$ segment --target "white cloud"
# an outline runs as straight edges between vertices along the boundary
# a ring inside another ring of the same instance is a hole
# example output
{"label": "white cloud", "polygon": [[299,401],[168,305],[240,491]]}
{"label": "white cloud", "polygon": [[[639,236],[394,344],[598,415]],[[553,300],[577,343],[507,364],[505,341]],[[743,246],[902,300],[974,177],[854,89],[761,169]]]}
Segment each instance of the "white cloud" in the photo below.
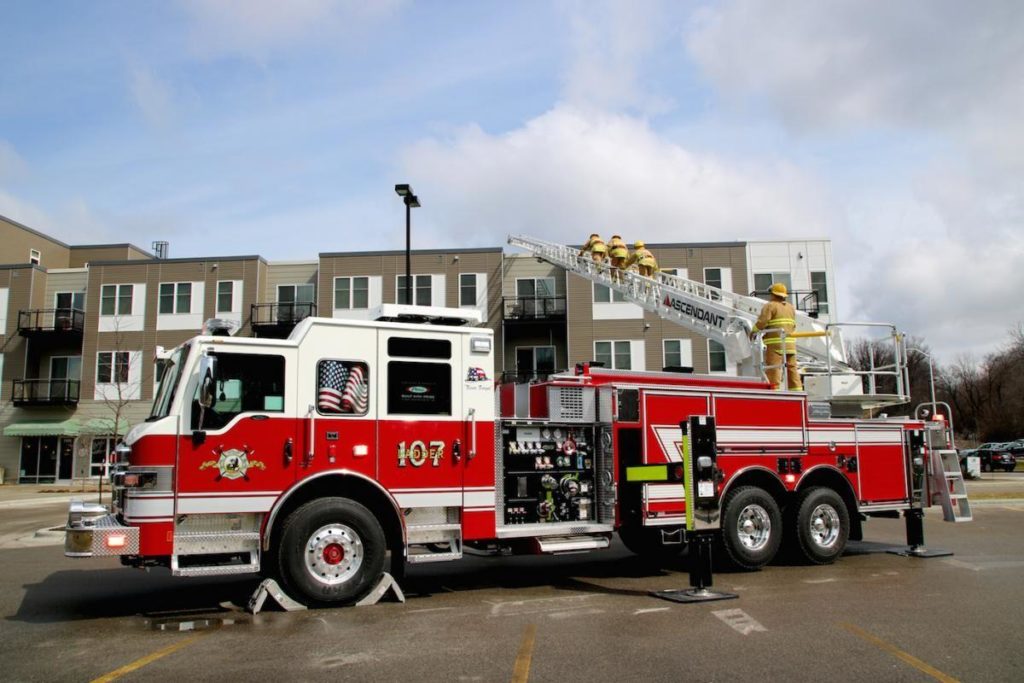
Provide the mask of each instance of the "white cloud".
{"label": "white cloud", "polygon": [[162,129],[167,127],[173,122],[175,115],[174,98],[170,86],[156,76],[152,70],[141,66],[136,66],[131,69],[129,86],[134,101],[141,111],[144,117],[151,126]]}
{"label": "white cloud", "polygon": [[653,241],[717,241],[791,235],[820,235],[830,212],[813,180],[788,163],[738,165],[709,154],[696,154],[658,135],[643,121],[630,117],[560,106],[526,123],[523,127],[501,135],[492,135],[472,126],[448,140],[431,139],[420,142],[405,155],[401,169],[423,199],[425,208],[416,215],[417,226],[445,226],[435,229],[437,244],[500,244],[508,233],[524,233],[569,243],[581,242],[591,230],[621,232],[625,238]]}
{"label": "white cloud", "polygon": [[261,60],[280,50],[317,41],[331,42],[351,38],[366,27],[392,14],[404,0],[377,0],[370,2],[355,0],[239,0],[179,0],[192,23],[191,47],[199,55],[205,57],[236,55]]}
{"label": "white cloud", "polygon": [[570,60],[564,75],[564,97],[568,103],[579,106],[594,106],[609,109],[627,109],[657,113],[668,109],[672,104],[667,98],[648,92],[641,78],[642,67],[646,58],[665,40],[674,33],[666,19],[669,13],[661,0],[625,3],[604,0],[587,2],[579,1],[568,4]]}
{"label": "white cloud", "polygon": [[28,166],[24,159],[20,156],[12,144],[0,138],[0,182],[8,182],[22,177],[28,172]]}

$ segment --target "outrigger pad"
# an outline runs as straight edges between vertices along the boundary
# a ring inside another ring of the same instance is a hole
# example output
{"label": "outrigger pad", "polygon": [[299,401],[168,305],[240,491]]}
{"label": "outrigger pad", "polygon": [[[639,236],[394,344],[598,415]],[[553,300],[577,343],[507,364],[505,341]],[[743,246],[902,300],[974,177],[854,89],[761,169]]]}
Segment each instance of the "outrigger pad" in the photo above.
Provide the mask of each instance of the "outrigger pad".
{"label": "outrigger pad", "polygon": [[737,594],[719,592],[696,588],[682,590],[671,590],[653,591],[649,593],[654,597],[680,603],[695,603],[734,599],[738,598]]}
{"label": "outrigger pad", "polygon": [[405,599],[404,594],[397,582],[390,573],[384,572],[374,589],[362,599],[355,604],[359,607],[373,605],[380,601],[387,593],[389,590],[393,591],[396,600],[400,603],[405,603]]}
{"label": "outrigger pad", "polygon": [[287,595],[275,580],[269,578],[262,581],[250,599],[247,608],[249,612],[255,615],[261,611],[268,596],[273,598],[281,608],[287,611],[302,611],[307,609],[307,607]]}
{"label": "outrigger pad", "polygon": [[953,556],[955,552],[941,549],[929,549],[922,546],[912,546],[899,549],[895,548],[887,550],[886,553],[908,557],[931,558]]}

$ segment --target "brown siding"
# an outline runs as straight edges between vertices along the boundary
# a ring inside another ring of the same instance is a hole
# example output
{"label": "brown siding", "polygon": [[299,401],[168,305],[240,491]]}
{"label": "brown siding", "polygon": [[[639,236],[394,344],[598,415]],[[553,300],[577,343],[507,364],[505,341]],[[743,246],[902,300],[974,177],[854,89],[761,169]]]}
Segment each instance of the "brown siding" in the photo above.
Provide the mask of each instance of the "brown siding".
{"label": "brown siding", "polygon": [[30,260],[30,249],[37,249],[41,255],[40,265],[46,268],[64,268],[69,267],[69,248],[56,240],[36,233],[15,222],[0,216],[0,263],[7,264],[28,264]]}

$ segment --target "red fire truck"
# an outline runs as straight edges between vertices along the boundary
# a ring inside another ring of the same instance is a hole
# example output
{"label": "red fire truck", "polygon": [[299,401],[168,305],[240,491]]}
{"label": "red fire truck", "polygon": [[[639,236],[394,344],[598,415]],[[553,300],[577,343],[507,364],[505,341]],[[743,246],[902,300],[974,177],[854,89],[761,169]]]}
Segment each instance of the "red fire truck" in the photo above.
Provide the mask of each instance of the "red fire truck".
{"label": "red fire truck", "polygon": [[493,331],[481,326],[478,311],[384,305],[372,321],[307,318],[284,340],[198,335],[169,353],[150,417],[130,431],[119,448],[111,509],[75,501],[70,508],[65,551],[69,557],[117,556],[129,567],[168,567],[176,576],[263,573],[280,579],[288,593],[308,603],[352,603],[368,593],[387,571],[399,574],[406,563],[456,560],[466,551],[560,553],[609,548],[614,533],[635,553],[659,558],[679,552],[689,540],[682,468],[686,451],[685,422],[695,415],[713,425],[713,459],[696,495],[715,501],[723,551],[738,566],[753,570],[771,561],[785,540],[807,561],[827,564],[841,555],[848,539],[860,539],[865,516],[916,511],[932,503],[923,421],[816,417],[804,392],[773,392],[763,380],[661,372],[622,372],[585,365],[541,383],[495,385]]}

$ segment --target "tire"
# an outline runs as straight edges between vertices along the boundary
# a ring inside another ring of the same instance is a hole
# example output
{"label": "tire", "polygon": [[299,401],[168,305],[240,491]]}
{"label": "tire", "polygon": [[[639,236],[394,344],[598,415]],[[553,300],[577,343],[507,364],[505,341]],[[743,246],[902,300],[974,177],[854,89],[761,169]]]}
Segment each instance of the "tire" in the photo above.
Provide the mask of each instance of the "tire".
{"label": "tire", "polygon": [[282,530],[278,559],[279,574],[293,594],[311,604],[329,605],[350,604],[365,596],[373,587],[383,572],[387,548],[385,536],[380,524],[373,514],[361,504],[345,498],[323,498],[304,504],[289,516]]}
{"label": "tire", "polygon": [[721,544],[729,560],[737,567],[747,570],[755,570],[769,563],[778,552],[782,539],[782,516],[778,505],[773,497],[762,489],[752,486],[744,486],[731,491],[724,501],[723,508]]}
{"label": "tire", "polygon": [[821,487],[813,487],[801,493],[793,505],[794,514],[791,519],[792,536],[795,541],[795,550],[797,557],[809,563],[821,565],[830,564],[840,557],[845,549],[850,534],[850,516],[846,505],[841,496],[832,489]]}
{"label": "tire", "polygon": [[641,557],[652,562],[662,562],[667,561],[679,555],[685,547],[685,543],[673,544],[663,544],[661,540],[661,528],[626,526],[618,530],[619,537],[628,550]]}

